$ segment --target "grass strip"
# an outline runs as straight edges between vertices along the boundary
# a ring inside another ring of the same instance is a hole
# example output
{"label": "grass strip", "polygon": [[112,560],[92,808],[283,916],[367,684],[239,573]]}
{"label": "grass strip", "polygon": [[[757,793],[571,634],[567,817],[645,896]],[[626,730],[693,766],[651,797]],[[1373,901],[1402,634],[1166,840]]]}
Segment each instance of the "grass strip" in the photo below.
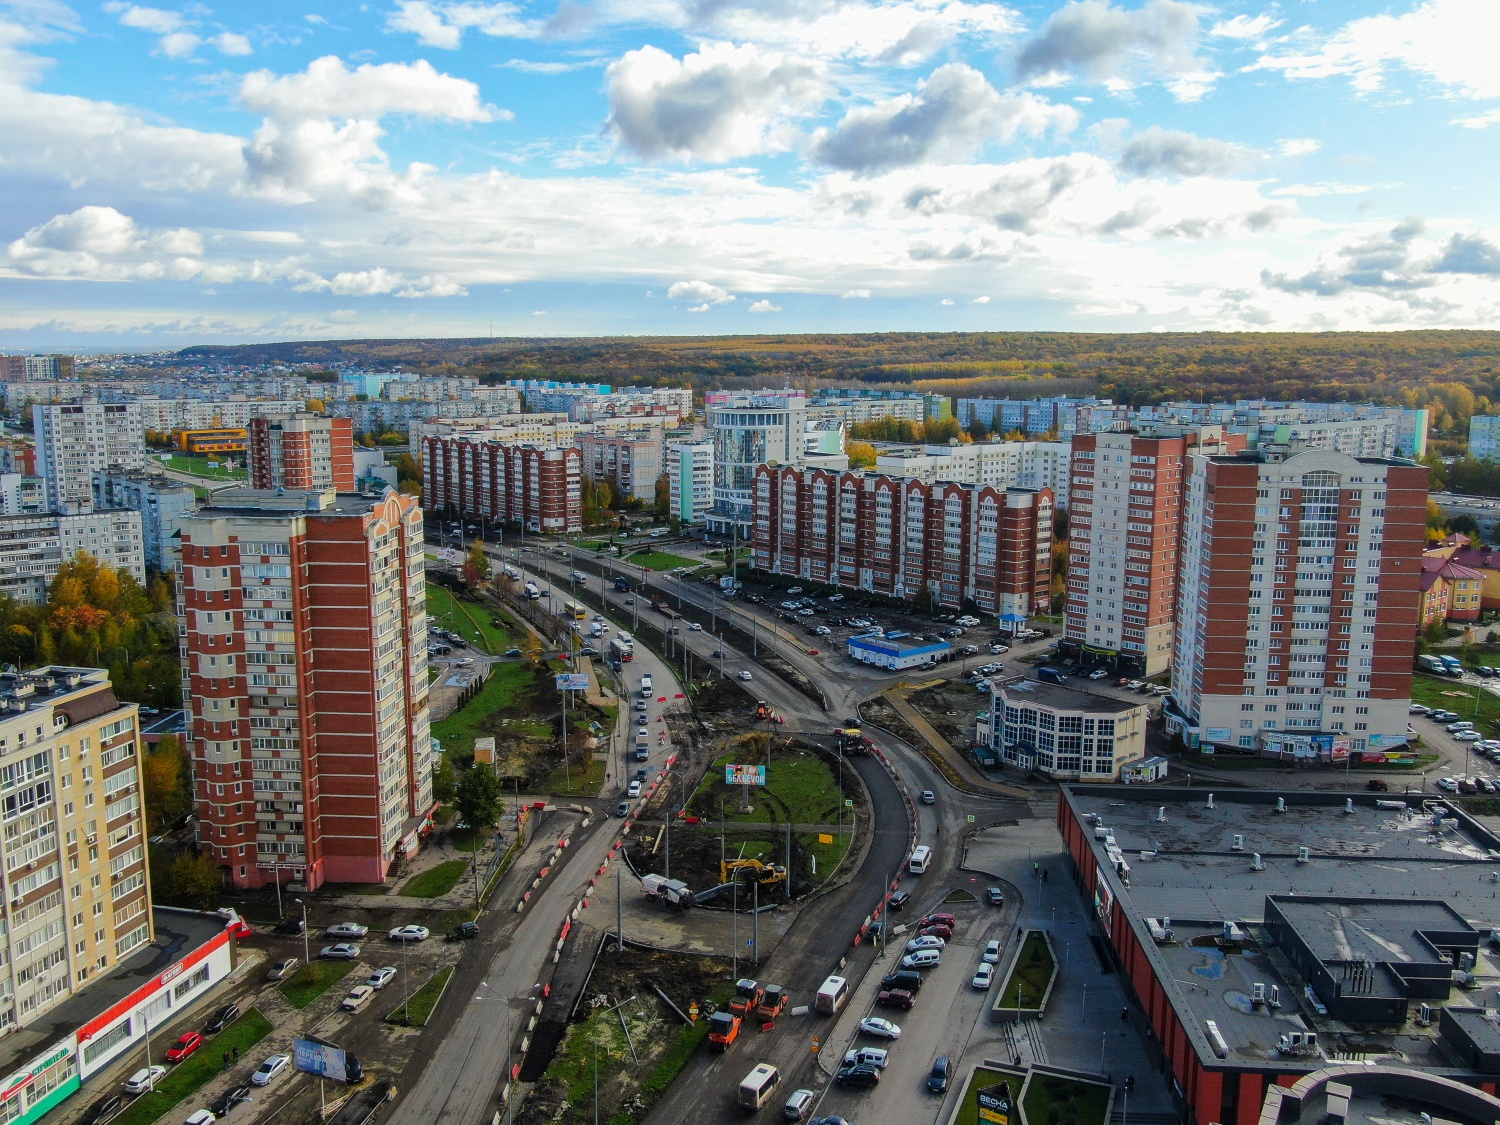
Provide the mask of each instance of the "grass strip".
{"label": "grass strip", "polygon": [[1035,1008],[1039,1006],[1056,970],[1055,962],[1049,950],[1044,936],[1041,931],[1032,930],[1027,932],[1020,955],[1006,980],[1001,996],[1000,1008]]}
{"label": "grass strip", "polygon": [[401,1026],[424,1027],[441,998],[453,971],[453,966],[441,970],[420,987],[410,998],[409,1003],[405,1001],[385,1017],[385,1022]]}
{"label": "grass strip", "polygon": [[304,966],[279,987],[283,995],[294,1008],[302,1009],[350,973],[357,963],[352,960],[316,961]]}
{"label": "grass strip", "polygon": [[468,860],[450,860],[415,875],[402,886],[398,893],[404,896],[430,898],[446,894],[456,885],[468,868]]}
{"label": "grass strip", "polygon": [[117,1118],[116,1125],[148,1125],[196,1092],[223,1071],[222,1061],[224,1053],[237,1048],[243,1056],[272,1030],[271,1021],[256,1008],[251,1008],[225,1030],[207,1041],[199,1051],[174,1067],[156,1085],[153,1091],[138,1098]]}

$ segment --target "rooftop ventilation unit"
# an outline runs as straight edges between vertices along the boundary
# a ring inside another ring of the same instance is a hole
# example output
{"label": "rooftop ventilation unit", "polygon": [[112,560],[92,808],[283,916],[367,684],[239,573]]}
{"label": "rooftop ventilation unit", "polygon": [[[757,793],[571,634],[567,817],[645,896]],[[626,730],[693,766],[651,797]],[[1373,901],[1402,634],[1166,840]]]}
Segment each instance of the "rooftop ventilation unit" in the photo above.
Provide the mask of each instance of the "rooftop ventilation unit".
{"label": "rooftop ventilation unit", "polygon": [[1276,801],[1276,812],[1282,814],[1288,812],[1285,797],[1278,797]]}
{"label": "rooftop ventilation unit", "polygon": [[1265,867],[1261,854],[1257,852],[1252,855],[1251,871],[1263,871]]}
{"label": "rooftop ventilation unit", "polygon": [[1234,834],[1232,837],[1231,850],[1236,851],[1244,851],[1244,838],[1243,834]]}
{"label": "rooftop ventilation unit", "polygon": [[1227,1043],[1220,1031],[1216,1022],[1212,1020],[1206,1020],[1204,1026],[1213,1051],[1216,1057],[1220,1059],[1227,1059],[1229,1051]]}
{"label": "rooftop ventilation unit", "polygon": [[1309,847],[1304,845],[1299,847],[1296,863],[1300,864],[1306,864],[1310,862],[1310,851]]}
{"label": "rooftop ventilation unit", "polygon": [[1267,994],[1266,985],[1262,982],[1253,982],[1251,990],[1251,1003],[1256,1006],[1267,1003]]}
{"label": "rooftop ventilation unit", "polygon": [[1344,805],[1344,813],[1350,815],[1355,813],[1354,803],[1352,797],[1346,799]]}
{"label": "rooftop ventilation unit", "polygon": [[1209,809],[1213,809],[1216,807],[1215,802],[1215,797],[1213,793],[1210,793],[1207,798],[1206,807]]}
{"label": "rooftop ventilation unit", "polygon": [[1157,811],[1156,822],[1159,823],[1166,823],[1167,819],[1166,806],[1160,806]]}

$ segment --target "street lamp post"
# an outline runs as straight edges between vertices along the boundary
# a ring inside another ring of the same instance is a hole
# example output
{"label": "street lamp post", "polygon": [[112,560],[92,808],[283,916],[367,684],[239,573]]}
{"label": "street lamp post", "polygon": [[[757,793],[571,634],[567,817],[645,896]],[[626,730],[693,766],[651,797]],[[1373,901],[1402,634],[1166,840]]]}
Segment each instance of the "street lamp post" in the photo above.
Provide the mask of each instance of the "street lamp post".
{"label": "street lamp post", "polygon": [[305,963],[309,965],[311,961],[310,952],[310,938],[307,908],[305,901],[298,897],[294,902],[301,907],[303,926],[304,948]]}

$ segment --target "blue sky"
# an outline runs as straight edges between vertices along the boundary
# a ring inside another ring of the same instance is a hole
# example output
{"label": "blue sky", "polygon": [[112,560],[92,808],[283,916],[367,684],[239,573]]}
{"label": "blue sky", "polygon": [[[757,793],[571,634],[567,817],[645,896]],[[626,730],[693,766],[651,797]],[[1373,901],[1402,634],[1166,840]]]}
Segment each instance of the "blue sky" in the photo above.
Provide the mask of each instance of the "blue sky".
{"label": "blue sky", "polygon": [[0,0],[0,348],[130,347],[307,337],[653,334],[953,329],[1100,330],[1493,327],[1499,305],[1500,4],[1490,0],[1138,2],[1003,3],[980,0],[388,0],[369,3],[186,5]]}

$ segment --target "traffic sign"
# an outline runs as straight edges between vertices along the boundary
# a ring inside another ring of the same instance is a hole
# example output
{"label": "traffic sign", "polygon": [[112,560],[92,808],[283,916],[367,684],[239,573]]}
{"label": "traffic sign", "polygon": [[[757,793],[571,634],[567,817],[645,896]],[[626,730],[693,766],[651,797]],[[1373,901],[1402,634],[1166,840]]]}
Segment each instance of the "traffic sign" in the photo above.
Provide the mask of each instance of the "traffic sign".
{"label": "traffic sign", "polygon": [[852,808],[854,803],[852,799],[845,799],[844,804],[845,808]]}
{"label": "traffic sign", "polygon": [[967,822],[972,824],[976,822],[976,818],[974,814],[968,814],[966,818]]}

